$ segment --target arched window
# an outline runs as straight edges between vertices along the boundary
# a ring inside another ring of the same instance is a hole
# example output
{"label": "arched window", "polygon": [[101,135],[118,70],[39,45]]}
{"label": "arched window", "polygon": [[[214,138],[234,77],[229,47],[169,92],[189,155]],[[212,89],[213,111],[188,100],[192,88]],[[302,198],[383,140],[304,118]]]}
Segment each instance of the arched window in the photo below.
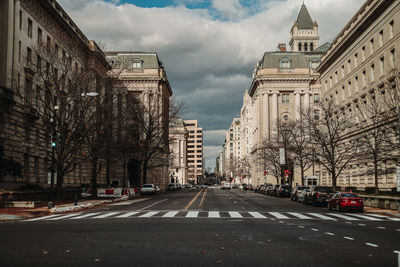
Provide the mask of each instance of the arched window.
{"label": "arched window", "polygon": [[306,43],[304,43],[304,51],[308,51],[308,44]]}
{"label": "arched window", "polygon": [[302,51],[302,44],[300,43],[298,43],[298,51]]}
{"label": "arched window", "polygon": [[285,57],[285,58],[280,59],[280,68],[291,68],[291,63],[289,59]]}
{"label": "arched window", "polygon": [[314,50],[313,43],[310,43],[310,51],[313,51]]}

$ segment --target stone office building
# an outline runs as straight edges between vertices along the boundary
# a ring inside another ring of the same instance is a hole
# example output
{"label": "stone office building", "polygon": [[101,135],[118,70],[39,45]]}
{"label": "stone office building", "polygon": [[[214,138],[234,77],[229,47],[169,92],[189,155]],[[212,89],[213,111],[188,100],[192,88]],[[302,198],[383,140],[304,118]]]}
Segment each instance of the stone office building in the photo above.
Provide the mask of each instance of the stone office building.
{"label": "stone office building", "polygon": [[[0,132],[1,143],[4,148],[4,155],[0,156],[3,163],[8,162],[11,167],[22,167],[20,176],[10,172],[0,179],[0,189],[14,189],[27,184],[35,184],[45,188],[49,186],[48,182],[51,160],[51,129],[49,129],[49,122],[38,105],[26,105],[33,99],[37,100],[43,95],[44,87],[49,88],[48,84],[35,83],[35,78],[42,69],[50,65],[48,61],[35,53],[42,47],[46,47],[47,51],[52,51],[54,58],[62,60],[75,70],[89,70],[94,78],[89,88],[101,94],[105,92],[105,86],[100,81],[110,67],[106,60],[104,55],[94,41],[88,40],[78,27],[55,0],[1,0],[0,5]],[[90,181],[90,164],[81,157],[75,158],[73,171],[68,173],[64,178],[64,186],[79,186]],[[54,78],[65,78],[68,82],[70,77],[65,77],[55,69],[46,70],[54,74]],[[105,183],[105,175],[103,171],[98,178],[98,183]],[[71,51],[70,47],[74,47],[75,51]],[[54,98],[60,97],[54,94]]]}

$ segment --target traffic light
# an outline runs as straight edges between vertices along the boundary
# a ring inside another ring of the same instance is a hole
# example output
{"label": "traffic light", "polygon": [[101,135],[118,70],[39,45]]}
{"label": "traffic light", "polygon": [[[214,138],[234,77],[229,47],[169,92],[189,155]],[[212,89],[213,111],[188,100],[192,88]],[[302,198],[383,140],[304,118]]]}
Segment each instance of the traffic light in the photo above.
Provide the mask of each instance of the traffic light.
{"label": "traffic light", "polygon": [[52,136],[51,143],[52,148],[55,148],[57,145],[57,140],[56,136]]}

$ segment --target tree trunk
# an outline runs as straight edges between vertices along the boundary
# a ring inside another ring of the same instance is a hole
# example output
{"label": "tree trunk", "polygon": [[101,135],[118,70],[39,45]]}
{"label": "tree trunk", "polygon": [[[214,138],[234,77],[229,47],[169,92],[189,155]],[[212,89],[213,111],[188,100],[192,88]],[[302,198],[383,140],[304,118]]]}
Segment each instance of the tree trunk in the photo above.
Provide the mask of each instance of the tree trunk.
{"label": "tree trunk", "polygon": [[58,166],[57,167],[57,173],[56,171],[57,177],[57,184],[56,189],[57,187],[57,193],[56,197],[57,199],[61,199],[63,196],[62,188],[63,184],[63,178],[64,174],[62,172],[62,167]]}
{"label": "tree trunk", "polygon": [[335,187],[336,187],[336,170],[334,166],[332,166],[332,174],[331,172],[332,178],[332,186]]}
{"label": "tree trunk", "polygon": [[378,162],[376,158],[374,160],[374,170],[375,186],[375,194],[378,194],[379,193],[378,180]]}
{"label": "tree trunk", "polygon": [[97,159],[93,159],[92,162],[92,167],[91,180],[92,194],[92,198],[97,198]]}
{"label": "tree trunk", "polygon": [[304,186],[304,167],[302,163],[301,164],[301,185]]}
{"label": "tree trunk", "polygon": [[142,173],[142,185],[147,183],[147,164],[148,164],[146,160],[144,160],[142,166],[143,166]]}

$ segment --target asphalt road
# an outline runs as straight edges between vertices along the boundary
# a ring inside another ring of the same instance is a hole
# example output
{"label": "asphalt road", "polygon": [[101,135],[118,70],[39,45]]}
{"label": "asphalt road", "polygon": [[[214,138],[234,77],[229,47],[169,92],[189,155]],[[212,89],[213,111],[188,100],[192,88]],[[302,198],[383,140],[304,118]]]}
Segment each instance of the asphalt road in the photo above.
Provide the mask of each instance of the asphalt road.
{"label": "asphalt road", "polygon": [[286,198],[280,199],[247,191],[208,188],[207,190],[187,190],[152,196],[143,199],[131,200],[78,213],[71,213],[14,222],[0,223],[0,266],[400,266],[400,222],[398,218],[373,216],[369,214],[347,213],[337,213],[322,207],[314,207],[292,202]]}

